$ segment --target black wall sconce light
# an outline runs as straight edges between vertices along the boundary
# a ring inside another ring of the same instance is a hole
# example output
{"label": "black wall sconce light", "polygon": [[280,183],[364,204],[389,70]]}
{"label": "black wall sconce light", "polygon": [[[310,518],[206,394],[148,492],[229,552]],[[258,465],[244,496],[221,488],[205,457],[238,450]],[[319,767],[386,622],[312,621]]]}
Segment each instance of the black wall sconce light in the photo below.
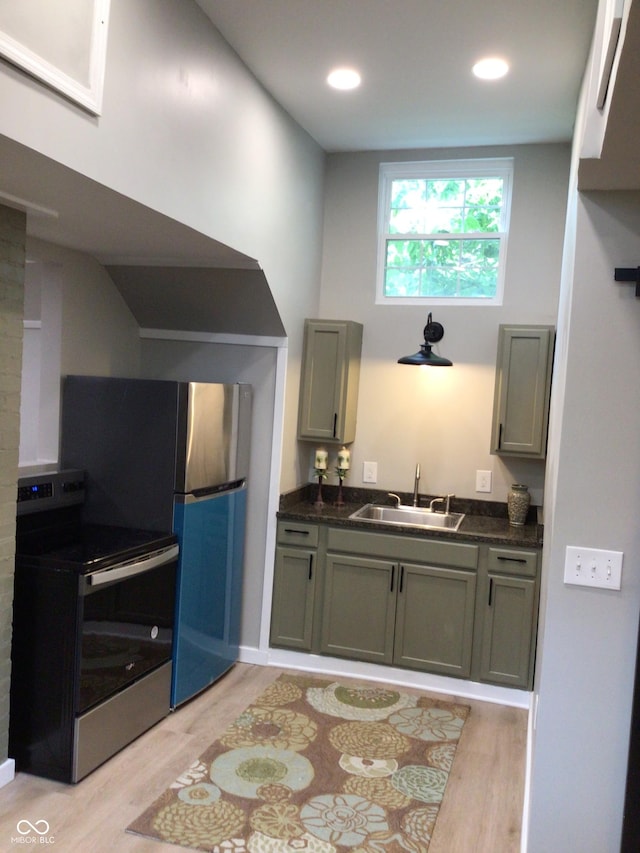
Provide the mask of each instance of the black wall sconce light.
{"label": "black wall sconce light", "polygon": [[439,322],[433,321],[431,312],[429,312],[426,325],[423,331],[424,339],[424,343],[420,345],[420,350],[414,354],[402,357],[398,359],[398,364],[433,366],[437,367],[452,366],[451,361],[432,352],[432,344],[439,342],[444,335],[444,328]]}

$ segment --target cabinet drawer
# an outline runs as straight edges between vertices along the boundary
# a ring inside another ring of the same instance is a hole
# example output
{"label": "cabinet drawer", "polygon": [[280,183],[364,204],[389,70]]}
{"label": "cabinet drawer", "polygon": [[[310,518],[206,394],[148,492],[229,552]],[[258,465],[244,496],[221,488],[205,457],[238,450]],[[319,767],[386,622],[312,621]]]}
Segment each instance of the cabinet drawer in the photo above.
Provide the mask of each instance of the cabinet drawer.
{"label": "cabinet drawer", "polygon": [[396,560],[450,566],[476,570],[478,561],[478,546],[464,543],[459,543],[443,540],[393,535],[341,528],[330,528],[328,532],[328,547],[330,551],[348,552],[374,556]]}
{"label": "cabinet drawer", "polygon": [[488,553],[488,568],[489,572],[530,577],[536,577],[538,560],[538,552],[534,551],[524,551],[513,549],[496,548],[490,547]]}
{"label": "cabinet drawer", "polygon": [[307,547],[317,547],[318,541],[318,525],[301,522],[291,521],[285,521],[278,522],[277,540],[279,544],[296,545]]}

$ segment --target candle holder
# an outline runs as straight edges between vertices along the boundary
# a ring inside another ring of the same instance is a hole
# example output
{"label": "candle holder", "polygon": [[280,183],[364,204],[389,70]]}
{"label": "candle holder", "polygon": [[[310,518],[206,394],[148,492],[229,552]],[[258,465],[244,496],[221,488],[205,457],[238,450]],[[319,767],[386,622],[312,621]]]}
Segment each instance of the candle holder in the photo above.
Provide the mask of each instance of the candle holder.
{"label": "candle holder", "polygon": [[336,503],[338,507],[344,506],[344,502],[342,493],[342,489],[343,481],[348,475],[348,469],[340,468],[336,468],[336,472],[339,481],[338,492]]}
{"label": "candle holder", "polygon": [[326,469],[322,469],[314,468],[315,474],[318,479],[318,487],[317,498],[314,504],[315,507],[320,509],[324,506],[324,502],[322,496],[322,481],[327,478],[327,474]]}

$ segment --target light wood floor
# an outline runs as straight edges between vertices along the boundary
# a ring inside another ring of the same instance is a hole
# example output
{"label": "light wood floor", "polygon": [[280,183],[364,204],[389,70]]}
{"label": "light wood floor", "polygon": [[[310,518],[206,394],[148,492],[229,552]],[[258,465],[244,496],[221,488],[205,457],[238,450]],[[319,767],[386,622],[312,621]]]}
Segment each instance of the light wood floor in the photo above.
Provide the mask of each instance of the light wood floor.
{"label": "light wood floor", "polygon": [[[221,681],[150,730],[76,786],[66,785],[18,772],[14,781],[0,789],[0,851],[23,849],[27,845],[14,843],[17,822],[46,820],[50,824],[51,849],[55,853],[86,851],[93,853],[168,853],[179,848],[126,833],[124,828],[162,793],[282,670],[238,663]],[[459,744],[429,853],[517,853],[520,848],[520,828],[523,798],[527,723],[525,710],[462,699],[472,708]]]}

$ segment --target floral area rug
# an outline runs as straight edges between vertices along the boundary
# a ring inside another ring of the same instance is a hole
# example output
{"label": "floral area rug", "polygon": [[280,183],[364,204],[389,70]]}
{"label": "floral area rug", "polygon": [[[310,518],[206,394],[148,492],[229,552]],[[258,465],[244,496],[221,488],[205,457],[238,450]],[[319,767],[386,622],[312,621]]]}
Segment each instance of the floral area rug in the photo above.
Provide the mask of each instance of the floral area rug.
{"label": "floral area rug", "polygon": [[192,849],[225,853],[425,853],[428,849],[455,752],[469,708],[379,685],[340,684],[328,679],[282,674],[130,827],[128,831]]}

